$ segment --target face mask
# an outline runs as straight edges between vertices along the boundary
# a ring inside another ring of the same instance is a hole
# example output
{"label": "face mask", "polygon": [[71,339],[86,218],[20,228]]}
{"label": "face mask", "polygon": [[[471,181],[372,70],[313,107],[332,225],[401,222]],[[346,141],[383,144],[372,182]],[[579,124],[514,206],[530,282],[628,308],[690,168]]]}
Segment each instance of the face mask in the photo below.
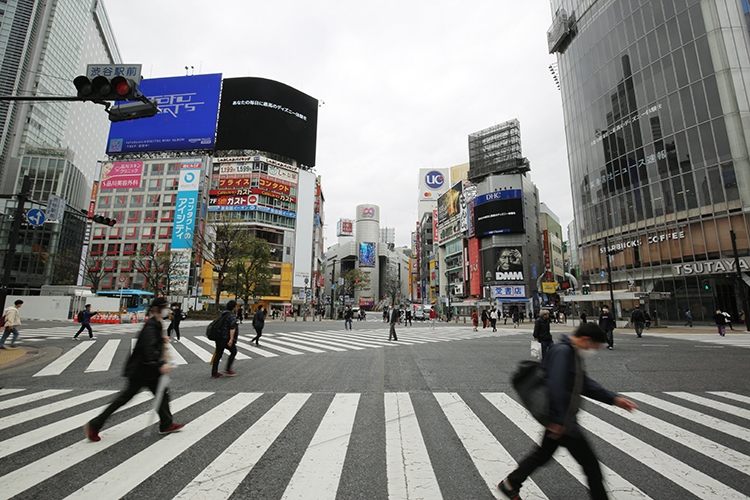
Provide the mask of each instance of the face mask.
{"label": "face mask", "polygon": [[580,356],[584,358],[591,357],[596,354],[597,351],[593,349],[579,349],[578,352]]}
{"label": "face mask", "polygon": [[171,311],[167,308],[161,310],[161,314],[162,318],[168,318]]}

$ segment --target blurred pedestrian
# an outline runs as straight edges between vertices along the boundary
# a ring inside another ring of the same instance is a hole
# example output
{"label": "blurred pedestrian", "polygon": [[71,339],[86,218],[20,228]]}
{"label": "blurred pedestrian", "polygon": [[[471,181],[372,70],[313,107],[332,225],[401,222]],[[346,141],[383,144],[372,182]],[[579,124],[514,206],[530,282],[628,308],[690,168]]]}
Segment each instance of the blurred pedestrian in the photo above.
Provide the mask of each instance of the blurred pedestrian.
{"label": "blurred pedestrian", "polygon": [[614,315],[610,311],[608,305],[603,305],[601,313],[599,317],[599,327],[606,333],[607,339],[608,349],[613,350],[614,341],[613,337],[613,333],[616,325]]}
{"label": "blurred pedestrian", "polygon": [[520,316],[519,313],[519,311],[517,309],[513,311],[512,316],[514,328],[518,328]]}
{"label": "blurred pedestrian", "polygon": [[482,325],[483,329],[486,329],[487,326],[489,321],[489,316],[488,312],[486,308],[484,308],[481,313],[481,317]]}
{"label": "blurred pedestrian", "polygon": [[686,323],[685,326],[693,327],[693,317],[691,313],[690,309],[686,309],[685,314]]}
{"label": "blurred pedestrian", "polygon": [[631,314],[630,321],[633,325],[637,334],[637,338],[641,338],[643,331],[645,323],[645,317],[642,310],[637,304]]}
{"label": "blurred pedestrian", "polygon": [[181,308],[181,304],[176,302],[172,304],[171,310],[172,310],[170,323],[167,329],[167,335],[171,340],[171,334],[174,330],[176,337],[176,342],[180,342],[180,324],[183,319],[184,314]]}
{"label": "blurred pedestrian", "polygon": [[79,335],[83,332],[84,329],[88,330],[89,338],[94,339],[93,331],[90,325],[91,320],[92,316],[98,314],[98,312],[91,312],[91,304],[86,304],[84,310],[80,312],[77,317],[78,320],[81,325],[79,329],[76,333],[73,338],[74,340],[78,340]]}
{"label": "blurred pedestrian", "polygon": [[580,315],[581,324],[583,324],[587,323],[587,314],[584,310]]}
{"label": "blurred pedestrian", "polygon": [[490,322],[492,329],[493,333],[497,331],[496,325],[497,327],[498,312],[496,307],[493,307],[491,311],[490,312]]}
{"label": "blurred pedestrian", "polygon": [[350,305],[347,305],[345,310],[344,315],[345,330],[352,330],[353,311]]}
{"label": "blurred pedestrian", "polygon": [[479,320],[479,316],[476,310],[473,310],[471,316],[473,327],[473,331],[478,331]]}
{"label": "blurred pedestrian", "polygon": [[714,316],[714,320],[717,326],[719,336],[725,336],[726,324],[726,318],[721,310],[717,310]]}
{"label": "blurred pedestrian", "polygon": [[17,327],[21,325],[21,320],[19,310],[24,301],[19,299],[15,301],[13,306],[9,306],[4,310],[2,318],[4,318],[2,338],[0,340],[0,349],[6,349],[5,344],[6,339],[12,334],[13,336],[9,347],[14,349],[19,333]]}
{"label": "blurred pedestrian", "polygon": [[429,312],[430,325],[430,329],[434,329],[436,321],[437,315],[436,311],[435,306],[432,306]]}
{"label": "blurred pedestrian", "polygon": [[540,315],[540,317],[536,320],[533,332],[533,338],[541,344],[542,361],[546,355],[546,354],[553,344],[553,339],[550,330],[550,314],[548,310],[543,310]]}
{"label": "blurred pedestrian", "polygon": [[266,312],[262,304],[257,308],[252,320],[252,325],[256,332],[256,336],[249,343],[255,342],[256,346],[259,346],[259,340],[262,334],[262,331],[264,327]]}
{"label": "blurred pedestrian", "polygon": [[[215,341],[215,351],[212,364],[211,373],[211,378],[215,379],[224,376],[235,376],[236,372],[232,371],[232,365],[237,354],[236,342],[238,335],[237,302],[233,300],[229,300],[226,305],[226,309],[222,313],[221,335]],[[229,350],[230,354],[227,362],[226,369],[223,373],[219,373],[218,369],[221,358],[225,350]]]}
{"label": "blurred pedestrian", "polygon": [[726,320],[726,324],[733,332],[732,319],[731,314],[728,312],[724,311],[721,313],[725,316]]}
{"label": "blurred pedestrian", "polygon": [[390,324],[389,337],[389,341],[393,340],[396,341],[398,340],[395,327],[400,320],[400,311],[393,306],[395,305],[390,305],[390,311],[389,318]]}

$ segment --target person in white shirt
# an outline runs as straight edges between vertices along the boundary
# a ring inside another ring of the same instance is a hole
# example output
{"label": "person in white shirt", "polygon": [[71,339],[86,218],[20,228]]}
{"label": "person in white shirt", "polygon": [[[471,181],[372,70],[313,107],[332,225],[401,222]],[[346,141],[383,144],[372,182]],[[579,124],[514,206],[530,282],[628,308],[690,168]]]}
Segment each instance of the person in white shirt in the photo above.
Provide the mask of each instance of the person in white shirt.
{"label": "person in white shirt", "polygon": [[5,320],[3,327],[4,329],[0,343],[0,349],[6,349],[5,344],[6,340],[12,332],[13,336],[9,347],[14,349],[19,333],[17,327],[21,325],[20,315],[18,311],[24,301],[19,299],[14,302],[14,306],[10,306],[5,309],[3,313]]}
{"label": "person in white shirt", "polygon": [[496,327],[498,316],[498,312],[497,310],[494,306],[490,312],[490,322],[492,329],[493,333],[497,331]]}

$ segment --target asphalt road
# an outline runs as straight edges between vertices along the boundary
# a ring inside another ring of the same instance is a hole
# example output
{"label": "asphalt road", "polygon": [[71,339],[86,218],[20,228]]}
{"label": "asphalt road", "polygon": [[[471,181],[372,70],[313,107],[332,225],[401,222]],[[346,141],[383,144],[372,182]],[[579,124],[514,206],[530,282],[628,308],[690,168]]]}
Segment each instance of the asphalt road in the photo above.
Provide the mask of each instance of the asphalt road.
{"label": "asphalt road", "polygon": [[[178,365],[171,374],[171,405],[176,421],[188,424],[182,432],[159,437],[148,393],[109,419],[98,444],[84,441],[81,427],[125,385],[121,372],[138,327],[126,325],[95,325],[96,340],[71,341],[74,325],[25,324],[19,341],[29,355],[0,369],[0,498],[202,498],[267,499],[292,498],[384,499],[388,498],[463,499],[503,498],[494,486],[532,448],[541,431],[520,406],[508,380],[518,361],[529,357],[530,326],[473,332],[470,325],[440,324],[432,331],[424,324],[398,328],[399,342],[388,342],[388,327],[379,321],[354,322],[354,331],[345,333],[342,322],[268,322],[259,347],[249,347],[250,325],[243,325],[236,377],[210,378],[211,345],[204,340],[205,323],[183,322],[182,342],[172,344]],[[619,410],[586,402],[579,418],[599,456],[613,498],[747,498],[750,493],[750,392],[746,378],[750,335],[740,333],[721,338],[706,331],[700,335],[651,330],[638,340],[629,329],[616,332],[614,351],[603,350],[586,361],[588,374],[607,387],[636,399],[642,410],[627,417]],[[586,499],[585,479],[566,455],[558,452],[557,459],[533,475],[523,488],[523,498]],[[570,333],[570,327],[553,325],[553,333]]]}

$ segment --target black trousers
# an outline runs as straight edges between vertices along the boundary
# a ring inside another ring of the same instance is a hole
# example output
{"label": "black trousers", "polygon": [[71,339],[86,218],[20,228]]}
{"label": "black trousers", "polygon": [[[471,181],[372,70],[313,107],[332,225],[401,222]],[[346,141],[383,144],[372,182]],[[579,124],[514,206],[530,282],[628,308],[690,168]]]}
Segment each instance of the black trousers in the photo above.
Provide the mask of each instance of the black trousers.
{"label": "black trousers", "polygon": [[[101,414],[90,421],[89,425],[91,429],[97,432],[102,428],[105,422],[111,414],[131,400],[143,387],[147,387],[155,395],[159,378],[154,379],[128,379],[128,385],[125,390],[119,393],[116,398]],[[164,430],[171,426],[173,422],[173,418],[169,406],[169,392],[166,388],[158,411],[160,419],[160,430]]]}
{"label": "black trousers", "polygon": [[82,333],[84,329],[88,329],[89,337],[93,337],[93,332],[91,327],[90,324],[84,323],[82,323],[80,328],[74,336],[74,338],[76,338]]}
{"label": "black trousers", "polygon": [[398,340],[397,337],[396,331],[395,329],[396,323],[391,323],[390,326],[389,337],[389,341],[393,339],[394,340]]}
{"label": "black trousers", "polygon": [[591,498],[595,500],[604,500],[608,498],[602,482],[602,475],[597,458],[583,434],[571,435],[564,435],[557,439],[552,439],[547,431],[541,443],[531,453],[520,462],[518,468],[507,477],[512,487],[519,489],[522,484],[537,468],[546,464],[559,446],[564,446],[582,467],[587,477],[590,491]]}
{"label": "black trousers", "polygon": [[259,340],[262,335],[262,328],[254,327],[254,328],[256,332],[256,336],[250,341],[251,343],[255,342],[257,346]]}
{"label": "black trousers", "polygon": [[179,323],[172,322],[168,327],[167,331],[167,335],[171,338],[171,333],[173,330],[176,334],[176,337],[179,341],[180,337],[180,334]]}
{"label": "black trousers", "polygon": [[214,375],[218,374],[218,369],[220,361],[225,349],[229,350],[230,354],[227,363],[226,371],[231,371],[231,367],[235,358],[237,354],[237,348],[235,343],[233,343],[232,346],[227,346],[228,340],[222,339],[216,342],[216,351],[213,362],[211,374]]}

